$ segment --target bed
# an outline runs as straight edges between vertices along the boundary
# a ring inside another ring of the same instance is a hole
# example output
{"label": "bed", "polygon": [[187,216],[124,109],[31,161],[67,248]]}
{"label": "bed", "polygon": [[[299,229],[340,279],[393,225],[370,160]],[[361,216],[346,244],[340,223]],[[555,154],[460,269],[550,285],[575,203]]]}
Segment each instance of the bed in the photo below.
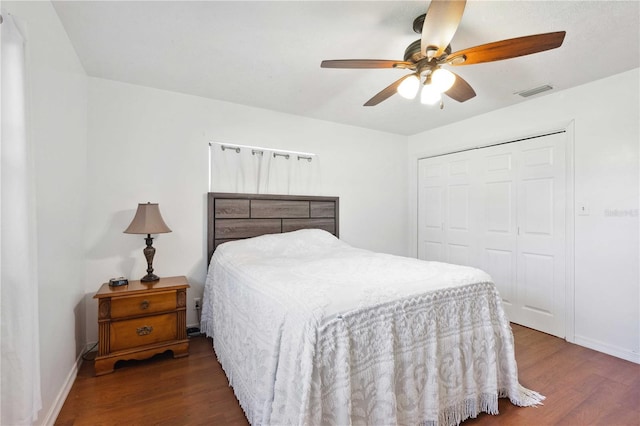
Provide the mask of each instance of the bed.
{"label": "bed", "polygon": [[355,248],[338,239],[338,199],[333,197],[303,197],[209,193],[209,247],[211,259],[203,296],[202,331],[212,338],[215,352],[251,425],[350,425],[452,425],[483,412],[498,414],[498,398],[505,397],[518,406],[539,405],[544,397],[519,385],[511,328],[502,308],[501,299],[490,277],[479,269],[377,253]]}

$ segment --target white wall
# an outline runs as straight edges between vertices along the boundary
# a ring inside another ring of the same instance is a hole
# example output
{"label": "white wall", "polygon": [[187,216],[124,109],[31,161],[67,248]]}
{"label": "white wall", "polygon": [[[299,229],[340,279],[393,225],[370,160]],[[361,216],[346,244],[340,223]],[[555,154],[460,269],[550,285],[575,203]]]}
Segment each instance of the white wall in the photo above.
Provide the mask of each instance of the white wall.
{"label": "white wall", "polygon": [[192,287],[188,294],[187,324],[193,324],[197,321],[191,298],[201,296],[206,273],[206,194],[208,190],[208,149],[210,141],[224,142],[318,153],[320,161],[322,181],[317,195],[340,196],[340,237],[353,245],[383,252],[406,254],[407,240],[406,137],[342,125],[181,94],[95,78],[89,78],[89,119],[88,168],[89,201],[86,246],[87,257],[86,282],[88,340],[97,340],[97,307],[91,297],[102,283],[110,277],[122,275],[136,280],[145,274],[146,266],[142,252],[144,245],[142,236],[122,233],[131,220],[138,202],[158,202],[164,219],[173,232],[159,235],[153,242],[157,250],[153,268],[159,276],[187,275]]}
{"label": "white wall", "polygon": [[19,2],[3,1],[2,6],[26,25],[26,45],[28,82],[30,98],[28,120],[35,157],[39,296],[40,358],[43,408],[39,414],[38,423],[53,421],[75,376],[76,360],[84,348],[86,340],[84,302],[84,231],[86,192],[87,77],[50,2]]}
{"label": "white wall", "polygon": [[416,202],[417,162],[419,158],[460,149],[515,139],[549,130],[568,127],[573,129],[575,205],[585,204],[590,212],[588,216],[575,216],[575,314],[574,318],[575,336],[566,336],[579,344],[640,363],[640,351],[639,200],[639,148],[640,142],[639,83],[640,79],[639,70],[635,69],[609,78],[528,101],[517,105],[409,137],[409,253],[416,254]]}

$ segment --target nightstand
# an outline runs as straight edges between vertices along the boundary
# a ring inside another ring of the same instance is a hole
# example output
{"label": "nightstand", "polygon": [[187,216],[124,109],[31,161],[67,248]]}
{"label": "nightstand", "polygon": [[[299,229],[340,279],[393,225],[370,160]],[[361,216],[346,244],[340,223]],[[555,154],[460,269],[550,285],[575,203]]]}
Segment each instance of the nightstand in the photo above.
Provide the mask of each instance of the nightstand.
{"label": "nightstand", "polygon": [[99,336],[98,353],[95,359],[95,375],[101,375],[113,372],[115,363],[120,360],[144,359],[171,349],[174,358],[188,356],[189,343],[186,333],[186,289],[190,287],[185,276],[163,278],[150,284],[131,280],[127,286],[111,287],[105,282],[94,296],[98,301],[98,314]]}

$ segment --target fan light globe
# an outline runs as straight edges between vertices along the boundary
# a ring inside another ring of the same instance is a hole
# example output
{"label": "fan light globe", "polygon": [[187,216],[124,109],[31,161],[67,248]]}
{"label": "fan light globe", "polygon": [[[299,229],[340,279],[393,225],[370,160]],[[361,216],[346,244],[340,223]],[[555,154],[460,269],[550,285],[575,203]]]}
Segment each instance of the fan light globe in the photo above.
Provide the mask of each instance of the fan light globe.
{"label": "fan light globe", "polygon": [[419,90],[420,81],[418,77],[414,74],[413,74],[403,80],[397,88],[397,92],[403,97],[407,99],[414,99],[416,96]]}
{"label": "fan light globe", "polygon": [[441,100],[441,95],[437,88],[432,84],[426,84],[423,88],[421,94],[421,103],[424,104],[434,105]]}
{"label": "fan light globe", "polygon": [[439,92],[443,93],[450,89],[453,85],[456,79],[455,74],[445,69],[439,68],[433,72],[431,79],[432,83]]}

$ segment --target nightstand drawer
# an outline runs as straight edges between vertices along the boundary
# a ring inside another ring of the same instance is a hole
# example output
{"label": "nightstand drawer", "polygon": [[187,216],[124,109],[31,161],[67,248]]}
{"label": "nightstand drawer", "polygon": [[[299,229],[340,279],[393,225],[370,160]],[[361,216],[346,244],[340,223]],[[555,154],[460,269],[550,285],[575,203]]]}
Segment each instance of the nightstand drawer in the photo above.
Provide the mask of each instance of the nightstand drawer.
{"label": "nightstand drawer", "polygon": [[114,351],[142,346],[165,341],[175,340],[177,337],[177,313],[169,313],[167,314],[143,317],[129,320],[115,321],[110,324],[110,350]]}
{"label": "nightstand drawer", "polygon": [[141,296],[133,296],[113,298],[111,302],[111,318],[115,319],[139,315],[149,314],[159,312],[169,311],[176,308],[176,294],[174,290],[169,292],[164,292],[149,294]]}

